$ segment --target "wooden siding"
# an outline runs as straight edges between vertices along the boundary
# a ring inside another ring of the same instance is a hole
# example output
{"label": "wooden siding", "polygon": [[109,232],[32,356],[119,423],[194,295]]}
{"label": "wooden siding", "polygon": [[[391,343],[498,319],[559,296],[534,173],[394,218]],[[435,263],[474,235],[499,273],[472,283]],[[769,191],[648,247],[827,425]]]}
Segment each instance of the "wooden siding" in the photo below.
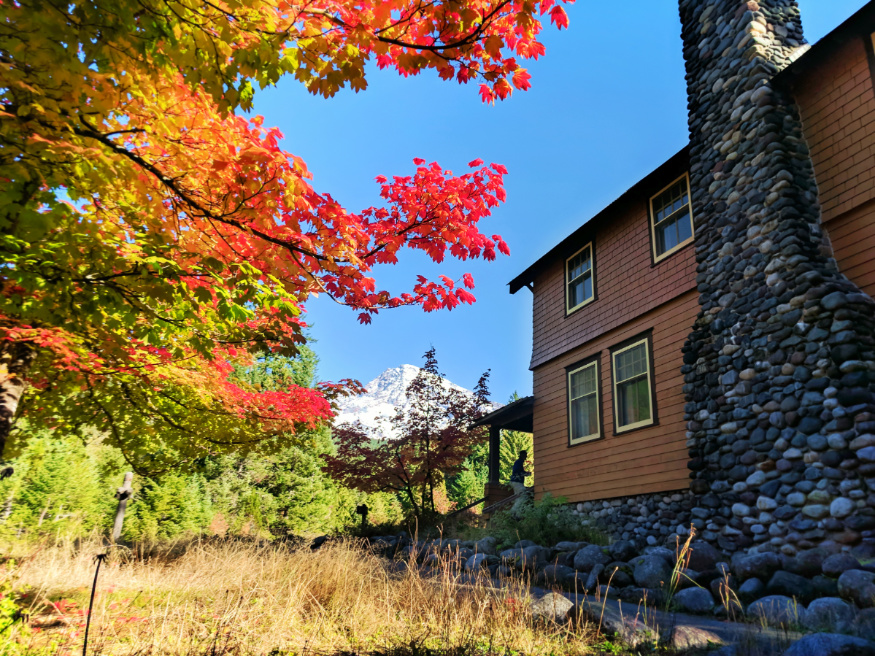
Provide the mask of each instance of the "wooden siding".
{"label": "wooden siding", "polygon": [[[534,369],[534,461],[536,465],[536,492],[539,497],[548,491],[555,496],[564,496],[573,502],[655,492],[685,489],[689,484],[682,387],[682,347],[698,312],[697,294],[694,290],[682,295],[616,329],[601,333],[600,337]],[[651,328],[658,418],[659,424],[615,435],[613,425],[613,397],[609,348]],[[603,438],[568,447],[568,421],[566,375],[565,367],[600,352],[600,385]]]}
{"label": "wooden siding", "polygon": [[797,84],[794,93],[802,117],[804,134],[811,152],[818,187],[824,222],[828,223],[837,217],[875,198],[875,94],[865,46],[862,37],[850,40],[828,59]]}
{"label": "wooden siding", "polygon": [[[531,368],[536,367],[611,330],[695,287],[695,253],[692,243],[656,265],[652,265],[649,219],[647,210],[648,196],[617,210],[616,218],[601,225],[594,238],[596,300],[567,316],[565,311],[564,258],[556,261],[535,279],[533,306],[533,350]],[[658,192],[664,185],[654,186],[653,193]]]}
{"label": "wooden siding", "polygon": [[840,269],[847,277],[858,285],[868,295],[875,297],[875,201],[870,201],[843,214],[826,223],[827,232],[830,238],[836,259]]}

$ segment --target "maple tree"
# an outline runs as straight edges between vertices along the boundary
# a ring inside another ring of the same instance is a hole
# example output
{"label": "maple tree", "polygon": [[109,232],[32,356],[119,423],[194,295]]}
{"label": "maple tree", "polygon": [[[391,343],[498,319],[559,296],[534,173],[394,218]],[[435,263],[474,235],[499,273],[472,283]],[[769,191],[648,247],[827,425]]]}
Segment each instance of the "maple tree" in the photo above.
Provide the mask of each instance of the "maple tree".
{"label": "maple tree", "polygon": [[436,513],[436,493],[444,491],[443,484],[447,477],[459,472],[474,447],[485,439],[485,428],[471,428],[471,424],[489,410],[487,379],[489,372],[483,374],[471,394],[450,385],[440,373],[433,347],[424,354],[425,363],[405,391],[408,407],[401,406],[374,436],[359,422],[335,427],[334,435],[338,446],[336,454],[325,456],[325,471],[346,486],[366,492],[395,492],[404,496],[415,517],[432,516]]}
{"label": "maple tree", "polygon": [[69,4],[48,0],[0,1],[0,316],[0,458],[16,416],[24,412],[47,425],[72,429],[86,421],[105,428],[138,470],[160,468],[178,457],[246,447],[331,417],[330,396],[347,388],[343,384],[261,391],[232,378],[234,367],[251,363],[254,351],[290,354],[304,341],[302,312],[309,295],[323,293],[355,310],[364,324],[381,309],[415,304],[428,311],[474,302],[472,278],[428,280],[422,276],[403,294],[379,289],[371,274],[375,264],[396,262],[402,249],[420,249],[438,263],[446,257],[491,259],[509,250],[499,236],[482,234],[477,224],[505,199],[503,166],[475,161],[459,175],[417,158],[413,174],[377,179],[381,204],[354,212],[313,187],[305,162],[280,147],[281,133],[239,113],[252,109],[255,91],[288,76],[327,98],[342,88],[364,89],[368,61],[408,77],[432,68],[443,79],[478,83],[483,101],[491,102],[530,87],[529,75],[518,61],[545,53],[538,37],[545,12],[559,28],[567,26],[565,11],[553,0],[309,0],[86,0]]}

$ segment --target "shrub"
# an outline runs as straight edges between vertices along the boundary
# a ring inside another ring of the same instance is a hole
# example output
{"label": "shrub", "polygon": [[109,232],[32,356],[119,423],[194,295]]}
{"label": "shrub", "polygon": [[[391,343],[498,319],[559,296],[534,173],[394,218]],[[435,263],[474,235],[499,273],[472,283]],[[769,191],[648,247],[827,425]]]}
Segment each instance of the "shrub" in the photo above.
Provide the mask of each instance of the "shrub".
{"label": "shrub", "polygon": [[592,527],[583,525],[579,516],[575,515],[564,497],[553,498],[548,492],[540,502],[526,504],[514,513],[510,509],[497,512],[490,521],[490,533],[502,544],[512,544],[520,540],[530,540],[540,545],[551,545],[561,541],[584,541],[596,544],[606,544],[610,541],[605,535]]}

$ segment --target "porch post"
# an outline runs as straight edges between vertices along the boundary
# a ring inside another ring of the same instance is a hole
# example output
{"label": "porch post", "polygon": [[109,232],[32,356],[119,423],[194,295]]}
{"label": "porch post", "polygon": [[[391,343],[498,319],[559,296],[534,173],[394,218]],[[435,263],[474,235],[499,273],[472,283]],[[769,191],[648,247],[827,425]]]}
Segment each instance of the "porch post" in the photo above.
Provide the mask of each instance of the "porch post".
{"label": "porch post", "polygon": [[489,430],[489,445],[488,468],[488,483],[499,483],[500,473],[500,433],[501,429],[498,426],[490,425]]}

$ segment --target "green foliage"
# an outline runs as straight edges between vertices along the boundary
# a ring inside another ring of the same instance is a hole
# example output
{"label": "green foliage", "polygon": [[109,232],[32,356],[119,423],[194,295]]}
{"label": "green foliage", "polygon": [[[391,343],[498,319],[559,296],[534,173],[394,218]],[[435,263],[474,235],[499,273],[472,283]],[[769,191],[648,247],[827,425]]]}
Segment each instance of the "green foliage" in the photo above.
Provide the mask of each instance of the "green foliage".
{"label": "green foliage", "polygon": [[500,465],[500,480],[505,482],[510,479],[512,467],[518,456],[520,451],[525,450],[530,455],[525,469],[531,473],[525,480],[525,486],[530,487],[534,486],[534,468],[532,459],[533,449],[533,434],[516,431],[502,431],[499,451]]}
{"label": "green foliage", "polygon": [[0,656],[23,656],[31,652],[25,645],[25,639],[31,637],[31,632],[24,618],[22,598],[23,591],[14,586],[13,579],[16,569],[16,563],[10,560],[6,562],[0,572]]}
{"label": "green foliage", "polygon": [[470,454],[466,459],[459,473],[447,478],[447,489],[450,500],[456,503],[456,507],[463,507],[483,497],[484,487],[488,479],[488,442],[484,441],[474,445]]}
{"label": "green foliage", "polygon": [[171,539],[182,535],[203,533],[209,525],[213,515],[211,502],[205,490],[205,481],[201,475],[172,472],[159,477],[140,479],[140,484],[134,486],[134,502],[129,503],[129,509],[126,514],[123,535],[129,539]]}
{"label": "green foliage", "polygon": [[497,512],[490,520],[491,532],[501,544],[512,544],[520,540],[531,540],[541,545],[551,545],[563,541],[584,541],[596,544],[608,544],[607,537],[594,529],[582,525],[580,517],[573,514],[572,510],[566,503],[566,499],[562,497],[553,498],[548,492],[539,503],[526,504],[514,514],[509,510]]}
{"label": "green foliage", "polygon": [[87,445],[75,438],[53,436],[50,431],[35,431],[28,442],[26,450],[17,461],[13,476],[0,482],[0,519],[6,527],[23,527],[55,531],[83,533],[105,525],[107,512],[114,503],[107,492],[108,488],[101,483],[100,473],[111,467],[104,456],[106,450],[97,443]]}

